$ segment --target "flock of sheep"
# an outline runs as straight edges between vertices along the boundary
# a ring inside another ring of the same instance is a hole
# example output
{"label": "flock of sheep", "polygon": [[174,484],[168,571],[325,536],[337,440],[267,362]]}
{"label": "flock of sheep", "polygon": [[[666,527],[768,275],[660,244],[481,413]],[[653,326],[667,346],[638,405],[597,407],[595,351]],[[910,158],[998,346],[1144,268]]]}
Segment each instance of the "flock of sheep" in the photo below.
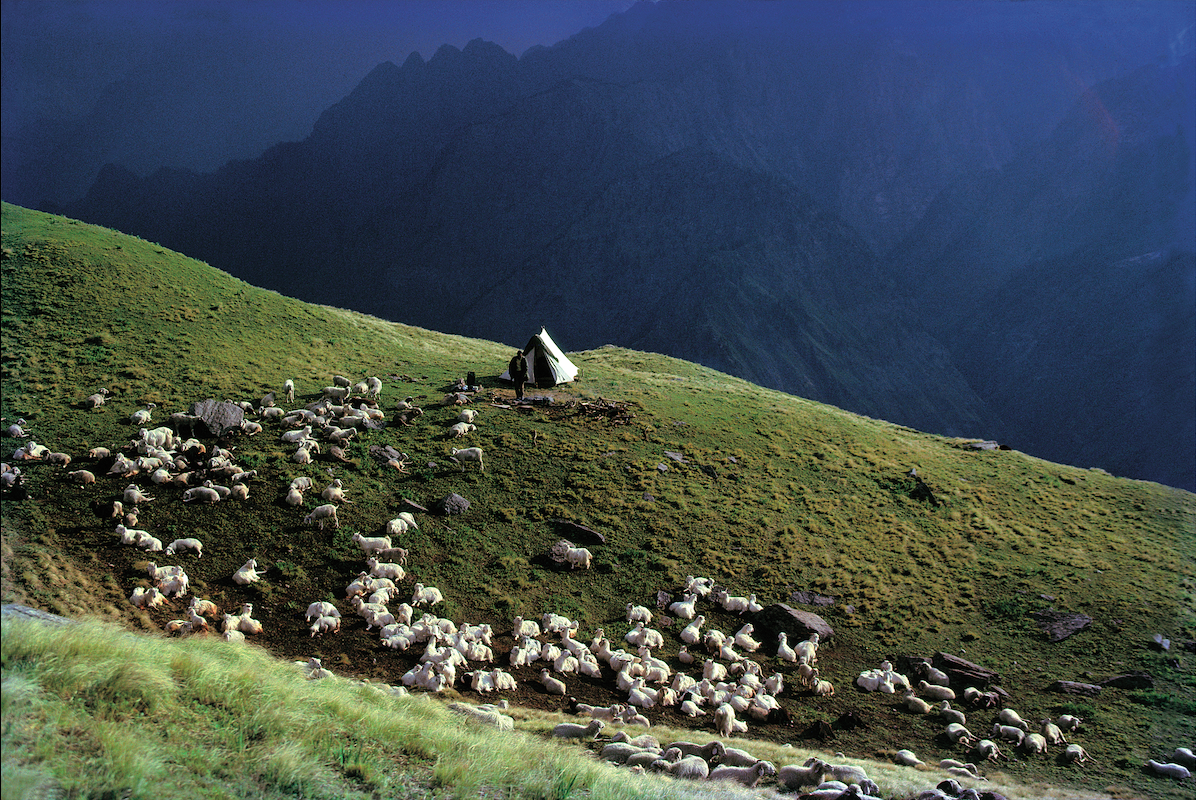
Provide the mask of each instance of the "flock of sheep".
{"label": "flock of sheep", "polygon": [[[747,732],[749,722],[778,721],[789,717],[777,697],[787,690],[830,697],[836,688],[818,673],[819,634],[791,643],[783,631],[776,638],[775,660],[762,662],[753,624],[746,621],[732,634],[709,627],[699,603],[717,604],[723,616],[751,614],[762,610],[754,595],[734,596],[708,578],[690,576],[677,599],[669,597],[658,605],[686,624],[673,638],[652,627],[652,609],[627,603],[628,631],[616,645],[599,629],[588,642],[576,638],[581,623],[550,613],[537,620],[513,619],[506,669],[499,666],[494,647],[496,633],[489,624],[455,623],[428,610],[445,599],[438,589],[415,581],[409,600],[395,605],[411,554],[394,540],[419,526],[413,514],[405,511],[387,522],[382,536],[353,535],[366,566],[346,588],[342,606],[326,601],[311,602],[305,616],[312,637],[337,634],[349,610],[364,620],[367,631],[377,629],[382,648],[422,653],[393,692],[416,688],[434,692],[467,687],[477,694],[517,690],[516,670],[523,670],[545,693],[567,699],[570,711],[589,718],[586,724],[563,723],[552,731],[558,739],[595,740],[608,725],[651,726],[647,713],[666,707],[692,718],[708,715],[722,738]],[[1088,761],[1084,748],[1064,738],[1081,724],[1076,718],[1043,719],[1035,733],[1013,709],[1000,709],[986,738],[970,733],[965,713],[949,704],[961,700],[973,710],[992,706],[993,699],[970,687],[957,696],[945,674],[926,664],[916,685],[886,662],[855,680],[863,691],[903,695],[902,706],[911,713],[938,717],[945,725],[941,736],[983,764],[1005,757],[1002,746],[1033,756],[1059,745],[1062,764]],[[788,791],[817,787],[807,797],[876,797],[880,791],[858,767],[837,766],[818,759],[779,768],[716,740],[704,746],[680,741],[663,746],[646,735],[633,738],[622,730],[598,751],[605,760],[688,779],[733,780],[752,787],[769,778]],[[145,474],[155,486],[183,486],[182,502],[214,503],[246,499],[256,473],[237,464],[232,452],[178,433],[197,421],[185,414],[170,415],[171,426],[149,428],[156,407],[151,404],[129,416],[139,433],[124,453],[94,447],[87,455],[94,461],[113,458],[105,477],[124,481]],[[243,435],[258,435],[268,423],[283,427],[279,442],[295,446],[289,460],[304,465],[323,448],[342,459],[344,446],[362,431],[383,428],[385,415],[377,406],[383,382],[371,377],[355,385],[339,377],[311,405],[289,412],[275,406],[273,394],[242,408],[258,417],[242,424]],[[138,508],[155,500],[135,483],[127,483],[122,499],[92,510],[113,523],[120,542],[155,554],[204,556],[204,545],[197,537],[177,538],[168,545],[138,526]],[[148,586],[136,586],[129,600],[138,607],[154,608],[187,594],[190,580],[181,566],[147,566]],[[945,785],[924,791],[918,798],[981,796],[956,780],[983,781],[976,764],[944,758]],[[320,490],[321,503],[303,517],[304,525],[339,527],[338,508],[349,501],[346,485],[338,478]],[[218,611],[211,601],[192,596],[185,618],[170,621],[165,628],[176,633],[204,633]],[[612,685],[626,700],[599,708],[570,697],[570,685],[580,678]],[[225,613],[216,625],[230,642],[264,630],[247,602],[237,614]],[[1171,762],[1147,762],[1159,774],[1189,780],[1196,761],[1189,749],[1177,748]],[[29,441],[13,454],[14,461],[41,460],[66,468],[73,458]],[[451,439],[466,437],[476,429],[477,411],[464,407],[446,432]],[[311,478],[299,476],[287,486],[284,503],[298,508],[315,487]],[[452,449],[451,459],[464,471],[468,462],[485,471],[481,448]],[[563,561],[572,567],[590,568],[592,553],[564,542]],[[504,717],[496,706],[456,709],[501,728]],[[252,557],[230,577],[238,585],[249,585],[263,577]],[[4,464],[0,480],[9,487],[21,481],[20,467]],[[66,477],[81,486],[97,482],[90,470],[73,470]],[[397,422],[410,424],[413,399],[397,403]],[[311,679],[331,676],[315,658],[305,664]],[[903,749],[894,759],[909,766],[925,766],[915,754]],[[103,390],[84,400],[84,408],[100,408],[110,394]],[[11,437],[27,438],[22,419],[6,430]],[[293,405],[294,383],[287,380],[281,395]],[[672,659],[663,654],[675,637],[681,643]],[[445,403],[465,404],[469,395],[452,394]],[[405,456],[389,464],[405,473]]]}

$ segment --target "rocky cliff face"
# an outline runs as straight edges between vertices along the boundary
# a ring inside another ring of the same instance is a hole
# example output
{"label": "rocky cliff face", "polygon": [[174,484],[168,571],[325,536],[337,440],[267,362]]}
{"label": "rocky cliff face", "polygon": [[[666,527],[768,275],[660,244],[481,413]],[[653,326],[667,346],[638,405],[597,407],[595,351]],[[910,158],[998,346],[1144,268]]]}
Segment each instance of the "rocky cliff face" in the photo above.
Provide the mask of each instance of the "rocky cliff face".
{"label": "rocky cliff face", "polygon": [[[975,56],[976,32],[917,47],[871,29],[849,49],[838,35],[808,25],[779,34],[766,15],[798,13],[790,4],[748,4],[733,18],[702,13],[718,4],[644,4],[566,42],[514,58],[484,41],[377,68],[349,96],[323,113],[309,138],[205,175],[165,171],[145,179],[109,168],[71,215],[152,238],[268,288],[417,325],[517,343],[542,323],[570,350],[612,343],[675,354],[773,387],[931,431],[1002,438],[1029,452],[1186,485],[1192,482],[1191,458],[1174,467],[1145,467],[1172,457],[1158,448],[1149,455],[1114,432],[1119,420],[1146,407],[1135,440],[1164,438],[1165,416],[1190,419],[1191,358],[1185,365],[1183,304],[1153,314],[1153,330],[1119,327],[1118,319],[1141,319],[1148,300],[1186,281],[1182,220],[1191,199],[1191,66],[1154,67],[1060,105],[1061,83],[1041,78],[1059,52],[1031,48],[1021,61]],[[1099,402],[1109,370],[1149,382],[1166,373],[1179,381],[1179,390]],[[1138,342],[1137,348],[1104,348],[1065,327],[1095,319],[1090,302],[1107,315],[1099,338]],[[1157,250],[1167,268],[1127,273],[1111,266]],[[1034,391],[1045,375],[1059,378],[1076,400]],[[1030,341],[1034,358],[1011,358],[1012,345]],[[1075,406],[1102,421],[1077,427]],[[1063,303],[1069,314],[1040,315]],[[1111,297],[1093,287],[1121,286]],[[1135,359],[1135,368],[1105,359]]]}

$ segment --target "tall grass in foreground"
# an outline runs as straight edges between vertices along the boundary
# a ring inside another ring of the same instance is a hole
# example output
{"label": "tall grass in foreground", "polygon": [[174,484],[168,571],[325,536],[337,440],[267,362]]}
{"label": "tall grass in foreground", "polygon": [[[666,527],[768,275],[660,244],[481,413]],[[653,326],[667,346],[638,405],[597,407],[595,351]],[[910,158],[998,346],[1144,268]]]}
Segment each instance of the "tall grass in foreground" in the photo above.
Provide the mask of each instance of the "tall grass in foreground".
{"label": "tall grass in foreground", "polygon": [[[253,646],[230,645],[214,637],[173,640],[133,634],[96,621],[58,627],[22,620],[4,621],[2,642],[4,783],[6,798],[43,796],[57,787],[68,796],[148,798],[301,797],[323,798],[493,796],[520,798],[729,798],[760,795],[731,785],[680,783],[661,776],[640,776],[598,761],[576,747],[547,742],[541,737],[560,716],[516,709],[518,730],[506,734],[475,726],[452,714],[439,700],[427,696],[393,697],[377,688],[344,680],[307,681],[300,670]],[[889,796],[910,794],[938,780],[935,776],[885,764],[867,765]],[[772,743],[741,742],[777,764],[801,762],[810,752]],[[1069,794],[1003,787],[1008,797],[1065,797]],[[685,732],[654,728],[664,742]]]}

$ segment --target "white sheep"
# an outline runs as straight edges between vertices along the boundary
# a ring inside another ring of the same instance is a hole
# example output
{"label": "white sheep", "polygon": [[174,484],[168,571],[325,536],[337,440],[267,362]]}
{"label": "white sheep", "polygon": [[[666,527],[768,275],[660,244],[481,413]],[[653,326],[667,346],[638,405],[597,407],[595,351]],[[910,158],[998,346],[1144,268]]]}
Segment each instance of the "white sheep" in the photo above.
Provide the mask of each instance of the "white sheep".
{"label": "white sheep", "polygon": [[772,762],[758,761],[755,765],[748,767],[739,767],[720,765],[711,770],[708,779],[712,781],[719,780],[733,780],[749,788],[754,788],[765,776],[774,776],[778,773]]}
{"label": "white sheep", "polygon": [[284,381],[283,388],[283,393],[287,403],[294,404],[295,388],[294,380],[289,378]]}
{"label": "white sheep", "polygon": [[476,425],[465,422],[458,422],[449,427],[448,432],[451,438],[461,438],[476,430]]}
{"label": "white sheep", "polygon": [[761,644],[750,636],[754,631],[754,627],[751,623],[747,623],[734,635],[734,644],[739,647],[749,652],[754,652],[760,648]]}
{"label": "white sheep", "polygon": [[22,427],[23,425],[27,424],[25,418],[19,418],[16,423],[10,425],[7,430],[7,435],[11,438],[25,438],[30,435],[24,431]]}
{"label": "white sheep", "polygon": [[188,537],[174,540],[165,550],[165,555],[173,555],[180,553],[192,551],[196,553],[198,557],[202,557],[203,546],[201,541],[195,538]]}
{"label": "white sheep", "polygon": [[151,587],[147,589],[144,587],[136,587],[133,591],[129,599],[133,605],[139,608],[154,608],[166,602],[165,595],[156,587]]}
{"label": "white sheep", "polygon": [[[380,551],[390,549],[392,545],[390,536],[374,537],[367,537],[363,536],[359,533],[354,533],[352,537],[352,541],[358,544],[366,556],[372,556]],[[330,507],[335,509],[335,505]]]}
{"label": "white sheep", "polygon": [[305,516],[303,523],[308,526],[317,525],[319,530],[323,530],[325,521],[331,520],[333,527],[339,529],[340,525],[337,515],[337,506],[330,504],[323,504],[315,508],[312,512]]}
{"label": "white sheep", "polygon": [[1082,763],[1086,761],[1092,760],[1082,746],[1073,743],[1066,746],[1064,750],[1059,756],[1060,762],[1065,764],[1078,763]]}
{"label": "white sheep", "polygon": [[140,548],[149,552],[161,552],[163,548],[162,542],[157,538],[147,534],[147,535],[140,537],[136,544]]}
{"label": "white sheep", "polygon": [[152,502],[154,498],[144,494],[140,490],[135,484],[129,484],[125,489],[123,495],[123,503],[130,506],[145,502]]}
{"label": "white sheep", "polygon": [[383,388],[383,382],[377,377],[371,376],[366,379],[366,389],[365,394],[372,398],[377,399],[380,395]]}
{"label": "white sheep", "polygon": [[592,719],[586,726],[573,723],[562,723],[555,725],[552,731],[552,737],[570,740],[596,739],[598,735],[605,728],[605,721],[598,719]]}
{"label": "white sheep", "polygon": [[188,489],[184,492],[182,498],[183,502],[200,502],[212,504],[221,501],[221,494],[211,487],[202,486]]}
{"label": "white sheep", "polygon": [[148,403],[146,407],[135,412],[130,417],[130,423],[137,426],[141,426],[151,421],[152,415],[152,410],[157,407],[154,403]]}
{"label": "white sheep", "polygon": [[542,669],[540,675],[541,682],[547,692],[550,694],[565,696],[566,692],[566,686],[564,682],[552,676],[548,669]]}
{"label": "white sheep", "polygon": [[72,459],[69,454],[62,452],[50,452],[46,457],[47,464],[58,465],[64,468],[70,464]]}
{"label": "white sheep", "polygon": [[[96,476],[91,472],[87,470],[77,470],[68,473],[68,478],[73,482],[80,485],[87,485],[96,483]],[[13,482],[15,482],[15,478],[21,475],[20,470],[13,470],[5,474],[6,478],[9,474],[14,474]],[[11,483],[7,480],[6,483]]]}
{"label": "white sheep", "polygon": [[336,479],[321,492],[321,498],[327,502],[332,503],[351,503],[345,496],[343,488],[343,484],[340,479]]}
{"label": "white sheep", "polygon": [[1065,745],[1068,743],[1060,727],[1054,723],[1048,718],[1043,718],[1040,723],[1040,732],[1049,744],[1054,745]]}
{"label": "white sheep", "polygon": [[941,701],[948,701],[956,699],[956,695],[954,691],[947,687],[942,685],[928,683],[925,679],[918,682],[918,692],[920,696],[928,700]]}
{"label": "white sheep", "polygon": [[787,643],[787,634],[781,631],[778,635],[778,645],[777,656],[783,660],[792,663],[797,663],[798,659],[797,652]]}
{"label": "white sheep", "polygon": [[736,719],[734,708],[728,703],[723,703],[714,712],[715,727],[719,734],[724,737],[729,737],[733,732]]}
{"label": "white sheep", "polygon": [[644,606],[628,603],[626,607],[627,622],[641,622],[650,624],[652,620],[652,614],[650,610]]}
{"label": "white sheep", "polygon": [[1177,763],[1168,762],[1164,763],[1151,759],[1147,761],[1145,766],[1160,776],[1169,777],[1181,780],[1189,780],[1192,776],[1189,768]]}
{"label": "white sheep", "polygon": [[695,593],[685,594],[682,600],[672,602],[668,607],[669,611],[679,618],[689,620],[693,620],[696,615],[696,602],[699,596]]}
{"label": "white sheep", "polygon": [[462,409],[459,413],[457,419],[458,422],[467,423],[474,423],[478,413],[475,409]]}
{"label": "white sheep", "polygon": [[443,601],[443,596],[439,589],[435,587],[426,587],[421,583],[416,582],[410,603],[411,606],[416,607],[424,605],[434,605]]}
{"label": "white sheep", "polygon": [[591,568],[592,558],[591,552],[585,548],[568,548],[565,553],[565,561],[570,564],[570,570],[580,567],[587,570]]}
{"label": "white sheep", "polygon": [[817,758],[813,758],[803,766],[789,765],[782,766],[777,772],[777,782],[788,791],[797,791],[806,786],[816,786],[820,784],[826,771],[830,767],[827,763]]}
{"label": "white sheep", "polygon": [[1171,757],[1171,761],[1182,765],[1192,770],[1196,770],[1196,756],[1190,748],[1186,747],[1176,747]]}
{"label": "white sheep", "polygon": [[465,462],[476,462],[479,466],[480,470],[484,472],[483,453],[481,447],[473,447],[461,449],[452,448],[449,460],[460,465],[460,472],[465,472]]}
{"label": "white sheep", "polygon": [[681,640],[687,645],[696,645],[700,641],[701,635],[700,629],[707,619],[704,615],[698,615],[690,624],[683,628],[680,634]]}
{"label": "white sheep", "polygon": [[106,399],[111,393],[107,388],[101,388],[98,392],[87,397],[83,403],[85,407],[94,409],[104,405]]}
{"label": "white sheep", "polygon": [[377,558],[371,556],[366,563],[371,575],[375,577],[384,577],[399,581],[404,580],[406,575],[405,571],[401,565],[396,563],[379,562]]}
{"label": "white sheep", "polygon": [[261,576],[257,570],[257,563],[255,559],[251,558],[240,568],[233,574],[232,580],[240,585],[247,585],[256,582]]}
{"label": "white sheep", "polygon": [[1014,709],[1008,708],[1002,708],[998,715],[998,722],[1003,725],[1011,726],[1020,729],[1023,733],[1027,732],[1029,728],[1028,724]]}

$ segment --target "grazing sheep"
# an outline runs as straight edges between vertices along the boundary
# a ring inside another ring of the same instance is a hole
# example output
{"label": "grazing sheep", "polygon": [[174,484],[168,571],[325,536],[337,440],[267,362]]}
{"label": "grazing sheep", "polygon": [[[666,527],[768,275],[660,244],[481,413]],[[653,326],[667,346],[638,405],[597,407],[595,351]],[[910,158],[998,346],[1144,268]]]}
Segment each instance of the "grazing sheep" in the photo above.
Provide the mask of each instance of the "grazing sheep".
{"label": "grazing sheep", "polygon": [[325,520],[331,520],[333,527],[339,529],[339,520],[337,516],[337,506],[330,504],[326,504],[315,507],[312,512],[305,516],[303,523],[308,526],[317,525],[319,529],[323,531]]}
{"label": "grazing sheep", "polygon": [[255,559],[251,558],[240,568],[233,574],[232,580],[240,585],[247,585],[257,581],[261,576],[257,570],[257,563]]}
{"label": "grazing sheep", "polygon": [[195,538],[183,538],[174,540],[165,550],[165,555],[173,555],[184,552],[193,551],[197,554],[197,557],[202,557],[202,552],[203,546],[201,541]]}
{"label": "grazing sheep", "polygon": [[755,765],[748,767],[737,767],[722,765],[716,767],[710,771],[708,779],[712,781],[719,780],[733,780],[749,788],[754,788],[765,776],[774,776],[778,773],[772,762],[758,761]]}
{"label": "grazing sheep", "polygon": [[484,472],[483,453],[481,447],[472,447],[470,448],[460,449],[452,448],[449,460],[459,464],[461,473],[465,473],[465,462],[476,462],[479,466],[480,470]]}
{"label": "grazing sheep", "polygon": [[570,570],[580,567],[587,570],[591,568],[592,558],[591,552],[585,548],[568,548],[565,553],[565,560],[570,566]]}

